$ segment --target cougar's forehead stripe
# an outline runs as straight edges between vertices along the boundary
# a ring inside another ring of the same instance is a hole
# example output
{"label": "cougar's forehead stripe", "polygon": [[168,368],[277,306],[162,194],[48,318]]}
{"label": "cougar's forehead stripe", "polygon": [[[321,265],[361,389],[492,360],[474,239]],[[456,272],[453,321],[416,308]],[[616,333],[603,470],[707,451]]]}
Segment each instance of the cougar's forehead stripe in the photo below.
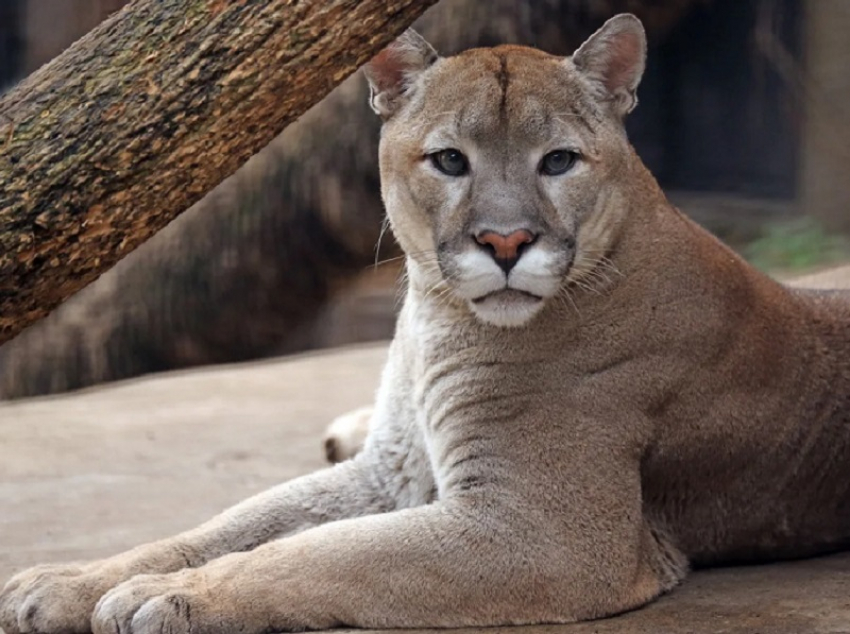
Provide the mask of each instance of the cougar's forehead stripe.
{"label": "cougar's forehead stripe", "polygon": [[[498,124],[504,137],[526,139],[539,138],[541,142],[554,136],[596,135],[595,124],[598,115],[590,105],[583,103],[582,96],[578,83],[571,85],[570,74],[562,59],[546,55],[529,54],[523,47],[499,47],[490,51],[484,62],[495,80],[486,84],[498,92]],[[552,107],[560,103],[562,107]]]}
{"label": "cougar's forehead stripe", "polygon": [[503,53],[499,55],[499,67],[496,73],[496,79],[500,92],[500,102],[499,111],[500,121],[504,124],[508,121],[507,112],[508,87],[510,82],[507,55]]}

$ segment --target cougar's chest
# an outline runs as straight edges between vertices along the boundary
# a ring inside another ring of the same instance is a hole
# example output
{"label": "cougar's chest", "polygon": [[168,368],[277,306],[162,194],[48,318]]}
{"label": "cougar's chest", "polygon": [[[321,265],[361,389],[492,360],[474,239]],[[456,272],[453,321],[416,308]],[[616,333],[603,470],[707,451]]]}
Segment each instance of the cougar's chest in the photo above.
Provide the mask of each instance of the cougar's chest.
{"label": "cougar's chest", "polygon": [[519,444],[532,442],[534,425],[528,423],[542,407],[551,401],[559,384],[557,372],[552,372],[544,351],[538,350],[532,342],[523,340],[519,333],[482,327],[478,324],[431,313],[426,308],[405,323],[407,369],[412,377],[411,408],[415,415],[415,423],[422,438],[441,497],[452,487],[478,484],[487,480],[495,470],[510,463]]}

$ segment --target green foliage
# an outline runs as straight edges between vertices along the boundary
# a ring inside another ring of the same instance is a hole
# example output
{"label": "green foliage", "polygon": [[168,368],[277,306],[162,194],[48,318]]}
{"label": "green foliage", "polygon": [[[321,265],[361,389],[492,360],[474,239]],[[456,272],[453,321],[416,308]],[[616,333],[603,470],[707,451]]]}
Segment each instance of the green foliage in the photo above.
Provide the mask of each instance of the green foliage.
{"label": "green foliage", "polygon": [[799,272],[843,262],[850,261],[850,239],[843,235],[829,232],[812,217],[805,216],[798,218],[772,223],[765,226],[760,236],[744,248],[744,256],[755,266],[766,271],[778,271]]}

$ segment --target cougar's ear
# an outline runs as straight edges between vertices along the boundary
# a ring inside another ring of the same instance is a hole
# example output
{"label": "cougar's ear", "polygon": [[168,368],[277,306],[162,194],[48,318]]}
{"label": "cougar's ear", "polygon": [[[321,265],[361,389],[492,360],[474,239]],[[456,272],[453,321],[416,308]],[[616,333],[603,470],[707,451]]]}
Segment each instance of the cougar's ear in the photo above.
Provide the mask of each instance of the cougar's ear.
{"label": "cougar's ear", "polygon": [[575,66],[592,84],[596,90],[600,99],[610,103],[614,112],[621,118],[632,111],[637,104],[636,91],[645,69],[647,45],[645,31],[639,19],[632,14],[620,14],[610,19],[573,54],[572,61]]}
{"label": "cougar's ear", "polygon": [[370,102],[373,110],[385,119],[389,118],[402,104],[406,92],[417,76],[438,60],[438,55],[428,42],[412,29],[408,29],[397,39],[365,65],[364,70],[371,89]]}

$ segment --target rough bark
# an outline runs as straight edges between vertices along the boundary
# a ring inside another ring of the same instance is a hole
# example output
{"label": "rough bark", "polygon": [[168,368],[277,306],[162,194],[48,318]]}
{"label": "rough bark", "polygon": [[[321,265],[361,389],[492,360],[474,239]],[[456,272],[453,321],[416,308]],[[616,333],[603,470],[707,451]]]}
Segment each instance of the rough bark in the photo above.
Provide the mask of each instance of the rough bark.
{"label": "rough bark", "polygon": [[0,146],[0,343],[46,314],[188,208],[274,138],[284,128],[411,23],[433,0],[318,0],[312,1],[138,0],[111,17],[0,100],[5,125]]}

